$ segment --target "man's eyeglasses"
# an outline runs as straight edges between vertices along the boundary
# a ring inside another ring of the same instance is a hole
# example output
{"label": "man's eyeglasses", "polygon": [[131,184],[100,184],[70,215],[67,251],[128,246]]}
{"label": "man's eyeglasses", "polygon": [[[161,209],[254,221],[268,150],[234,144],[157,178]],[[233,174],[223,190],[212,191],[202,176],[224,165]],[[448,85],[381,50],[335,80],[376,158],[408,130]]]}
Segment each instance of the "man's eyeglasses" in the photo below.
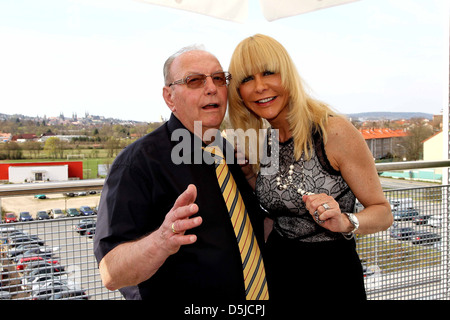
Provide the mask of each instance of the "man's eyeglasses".
{"label": "man's eyeglasses", "polygon": [[180,84],[186,84],[189,89],[195,89],[203,87],[206,83],[207,77],[211,77],[211,78],[216,86],[226,86],[231,78],[231,74],[227,72],[216,72],[209,75],[201,74],[192,74],[183,79],[177,80],[169,84],[169,87],[173,85]]}

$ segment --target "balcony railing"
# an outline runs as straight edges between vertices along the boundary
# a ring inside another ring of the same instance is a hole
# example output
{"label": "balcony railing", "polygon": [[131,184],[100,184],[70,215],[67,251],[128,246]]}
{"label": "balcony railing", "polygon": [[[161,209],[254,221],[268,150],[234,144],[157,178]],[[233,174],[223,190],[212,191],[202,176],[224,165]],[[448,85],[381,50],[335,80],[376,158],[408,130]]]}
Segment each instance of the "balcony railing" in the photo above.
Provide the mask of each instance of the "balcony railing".
{"label": "balcony railing", "polygon": [[[357,248],[365,273],[365,281],[368,298],[374,300],[399,299],[434,299],[449,300],[450,280],[449,241],[449,185],[437,185],[432,186],[390,190],[384,190],[393,207],[395,222],[389,230],[371,235],[357,237]],[[95,223],[96,215],[87,217],[77,217],[5,224],[0,224],[1,262],[0,299],[38,299],[44,297],[75,299],[87,297],[94,300],[123,299],[118,291],[109,291],[103,287],[98,272],[92,246],[93,228],[80,226],[88,219]],[[57,203],[63,209],[80,206],[80,203],[89,203],[93,207],[98,204],[99,194],[67,198],[63,193],[94,190],[100,191],[104,183],[103,179],[54,182],[19,184],[6,184],[0,186],[0,205],[5,210],[12,210],[8,207],[13,204],[17,207],[30,203],[35,206],[36,210],[49,209],[50,203]],[[26,264],[14,258],[17,244],[7,243],[9,234],[5,231],[12,228],[37,237],[50,252],[44,260],[50,260],[64,268],[64,276],[56,272],[42,276],[46,287],[41,287],[38,282],[30,283]],[[425,168],[450,167],[450,160],[375,164],[378,171],[405,170]],[[47,194],[49,199],[40,200],[33,197],[37,194]],[[58,294],[55,290],[60,290],[66,280],[66,291]],[[73,292],[82,292],[81,297]]]}

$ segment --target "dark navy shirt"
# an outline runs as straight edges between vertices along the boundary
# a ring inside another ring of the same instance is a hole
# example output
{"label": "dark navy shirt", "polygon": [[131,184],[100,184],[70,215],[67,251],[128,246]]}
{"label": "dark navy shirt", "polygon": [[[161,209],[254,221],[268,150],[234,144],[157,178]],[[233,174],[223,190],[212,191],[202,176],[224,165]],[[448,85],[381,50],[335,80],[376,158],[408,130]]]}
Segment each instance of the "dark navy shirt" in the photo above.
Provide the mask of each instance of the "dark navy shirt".
{"label": "dark navy shirt", "polygon": [[[148,280],[136,286],[119,289],[126,299],[180,300],[188,296],[189,301],[204,301],[213,300],[223,302],[245,300],[245,293],[241,259],[237,242],[230,220],[228,212],[217,181],[214,165],[202,162],[198,164],[175,164],[171,157],[173,148],[179,144],[179,140],[171,141],[172,133],[177,129],[185,129],[180,121],[172,114],[170,120],[154,131],[125,148],[115,159],[104,185],[99,207],[94,245],[94,250],[98,263],[112,249],[121,243],[137,239],[159,228],[178,196],[192,183],[197,187],[197,197],[195,202],[199,208],[198,214],[203,220],[202,225],[186,233],[197,234],[197,240],[194,244],[182,246],[177,253],[169,257],[156,273]],[[263,216],[258,203],[238,164],[227,163],[246,205],[256,235],[261,244],[263,233]],[[195,152],[201,152],[202,141],[189,131],[192,150],[189,156],[193,159]]]}

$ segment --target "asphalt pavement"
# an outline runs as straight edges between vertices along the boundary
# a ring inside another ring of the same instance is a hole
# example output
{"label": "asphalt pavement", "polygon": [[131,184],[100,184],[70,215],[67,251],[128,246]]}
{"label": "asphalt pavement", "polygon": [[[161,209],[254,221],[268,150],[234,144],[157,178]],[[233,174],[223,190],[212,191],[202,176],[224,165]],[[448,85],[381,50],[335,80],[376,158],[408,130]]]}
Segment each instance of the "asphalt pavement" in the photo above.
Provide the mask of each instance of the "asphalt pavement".
{"label": "asphalt pavement", "polygon": [[436,183],[432,182],[420,181],[410,180],[398,179],[392,178],[380,177],[380,181],[383,188],[384,189],[403,189],[412,188],[423,187],[440,186],[441,184]]}

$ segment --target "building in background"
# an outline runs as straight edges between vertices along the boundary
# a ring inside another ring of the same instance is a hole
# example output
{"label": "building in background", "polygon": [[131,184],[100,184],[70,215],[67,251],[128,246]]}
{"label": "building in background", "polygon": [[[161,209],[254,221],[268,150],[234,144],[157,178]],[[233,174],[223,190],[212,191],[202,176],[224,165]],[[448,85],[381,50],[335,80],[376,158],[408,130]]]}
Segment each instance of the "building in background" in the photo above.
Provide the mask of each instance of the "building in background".
{"label": "building in background", "polygon": [[83,179],[83,161],[63,161],[61,162],[35,162],[13,163],[0,163],[0,180],[12,183],[43,182],[50,181],[63,181]]}
{"label": "building in background", "polygon": [[406,130],[402,129],[376,128],[372,128],[370,129],[359,129],[369,148],[373,156],[377,160],[387,158],[389,158],[393,155],[404,155],[405,151],[402,143],[403,143],[404,138],[410,134]]}

